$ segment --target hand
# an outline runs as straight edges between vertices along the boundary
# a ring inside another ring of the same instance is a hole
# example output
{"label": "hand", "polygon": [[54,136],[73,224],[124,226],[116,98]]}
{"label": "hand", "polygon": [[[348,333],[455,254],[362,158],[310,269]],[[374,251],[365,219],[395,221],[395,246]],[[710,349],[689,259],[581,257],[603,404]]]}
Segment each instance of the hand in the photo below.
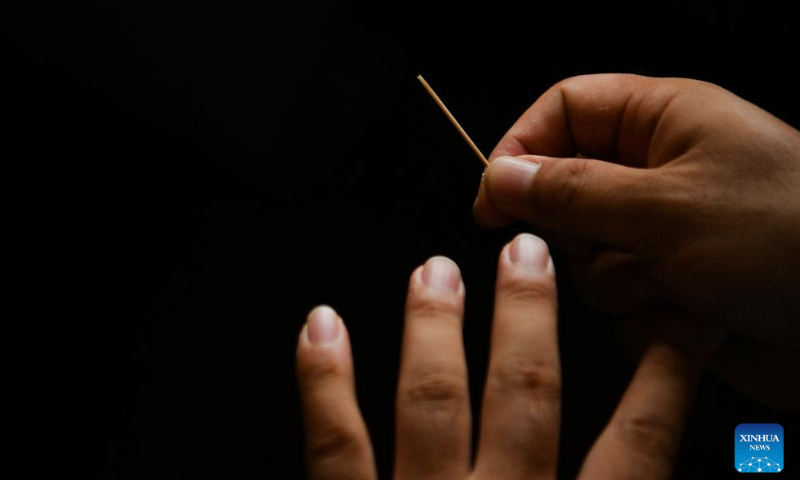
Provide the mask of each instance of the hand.
{"label": "hand", "polygon": [[627,75],[594,75],[568,79],[551,88],[517,121],[493,151],[476,200],[475,215],[479,223],[493,228],[520,218],[550,233],[575,256],[571,269],[576,286],[589,303],[604,311],[624,313],[669,309],[734,333],[714,368],[735,387],[773,406],[796,409],[800,404],[800,378],[790,373],[800,369],[800,323],[795,312],[800,311],[800,133],[766,112],[714,85],[686,79],[658,79]]}
{"label": "hand", "polygon": [[[462,330],[464,287],[457,265],[443,257],[435,257],[414,271],[410,279],[396,410],[396,450],[394,475],[397,480],[458,479],[556,479],[559,434],[561,377],[557,339],[556,290],[553,264],[544,241],[524,233],[503,249],[499,261],[490,361],[483,403],[480,440],[475,463],[471,465],[471,418]],[[641,480],[669,478],[698,375],[698,357],[703,350],[686,351],[661,338],[649,344],[631,384],[608,425],[588,455],[579,477],[595,480],[627,478]],[[311,480],[364,480],[377,478],[367,429],[357,407],[349,339],[342,321],[330,307],[314,308],[299,338],[297,366],[306,430],[308,462]],[[684,338],[703,338],[693,326],[685,324],[679,329]]]}

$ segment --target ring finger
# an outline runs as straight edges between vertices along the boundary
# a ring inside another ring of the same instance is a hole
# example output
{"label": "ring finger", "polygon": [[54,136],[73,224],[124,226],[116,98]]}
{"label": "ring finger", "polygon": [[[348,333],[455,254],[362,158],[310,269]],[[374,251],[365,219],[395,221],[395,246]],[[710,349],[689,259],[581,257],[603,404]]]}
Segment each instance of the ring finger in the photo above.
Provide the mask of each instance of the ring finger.
{"label": "ring finger", "polygon": [[557,313],[554,268],[547,246],[541,239],[529,234],[521,234],[500,253],[490,362],[483,407],[477,473],[486,478],[524,479],[537,478],[555,478],[560,417],[560,394],[561,378],[557,339]]}

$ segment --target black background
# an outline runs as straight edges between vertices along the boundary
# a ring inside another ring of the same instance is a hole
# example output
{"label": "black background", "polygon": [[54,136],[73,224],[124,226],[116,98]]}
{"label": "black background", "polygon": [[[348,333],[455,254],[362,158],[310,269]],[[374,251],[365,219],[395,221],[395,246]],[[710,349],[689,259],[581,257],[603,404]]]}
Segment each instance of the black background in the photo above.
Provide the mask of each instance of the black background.
{"label": "black background", "polygon": [[[12,435],[28,477],[37,478],[50,468],[87,478],[302,478],[302,435],[293,371],[295,341],[307,311],[318,302],[334,305],[351,328],[360,398],[384,479],[391,471],[393,405],[405,288],[409,273],[432,254],[448,255],[461,265],[468,292],[465,334],[476,408],[485,371],[495,263],[499,250],[522,226],[491,232],[476,227],[470,212],[482,167],[414,78],[422,72],[486,154],[512,123],[548,86],[571,75],[605,72],[691,77],[718,83],[798,127],[795,22],[788,10],[695,3],[684,6],[512,4],[497,2],[435,9],[429,4],[396,7],[312,2],[276,7],[264,2],[186,2],[166,1],[2,6],[0,41],[7,240],[9,373],[10,416],[23,426]],[[565,383],[561,476],[570,479],[613,409],[634,368],[617,348],[612,319],[589,309],[560,274],[560,330]],[[710,376],[702,385],[676,469],[677,478],[724,478],[733,475],[731,437],[738,423],[782,423],[788,436],[784,477],[796,478],[798,416],[757,405]]]}

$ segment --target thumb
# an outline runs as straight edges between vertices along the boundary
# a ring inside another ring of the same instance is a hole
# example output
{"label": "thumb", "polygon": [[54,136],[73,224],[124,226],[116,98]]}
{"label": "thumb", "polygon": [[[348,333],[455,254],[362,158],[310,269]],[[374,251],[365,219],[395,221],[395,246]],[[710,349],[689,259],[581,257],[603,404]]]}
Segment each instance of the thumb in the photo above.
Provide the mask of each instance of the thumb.
{"label": "thumb", "polygon": [[577,236],[634,251],[644,248],[647,237],[663,238],[670,230],[667,220],[672,212],[678,211],[670,205],[677,196],[667,186],[662,171],[633,168],[592,159],[576,158],[557,158],[527,155],[515,157],[498,157],[491,162],[484,175],[485,199],[490,205],[476,205],[476,211],[490,208],[540,227],[559,233]]}

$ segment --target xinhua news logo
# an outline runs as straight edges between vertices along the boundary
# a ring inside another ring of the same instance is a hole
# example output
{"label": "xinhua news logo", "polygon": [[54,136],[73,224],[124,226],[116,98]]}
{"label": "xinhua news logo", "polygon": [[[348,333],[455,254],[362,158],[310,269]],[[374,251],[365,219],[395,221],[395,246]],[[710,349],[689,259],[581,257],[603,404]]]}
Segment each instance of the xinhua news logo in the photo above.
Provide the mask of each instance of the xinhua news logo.
{"label": "xinhua news logo", "polygon": [[741,473],[778,473],[784,470],[784,428],[778,424],[743,424],[738,425],[735,430],[735,469]]}

